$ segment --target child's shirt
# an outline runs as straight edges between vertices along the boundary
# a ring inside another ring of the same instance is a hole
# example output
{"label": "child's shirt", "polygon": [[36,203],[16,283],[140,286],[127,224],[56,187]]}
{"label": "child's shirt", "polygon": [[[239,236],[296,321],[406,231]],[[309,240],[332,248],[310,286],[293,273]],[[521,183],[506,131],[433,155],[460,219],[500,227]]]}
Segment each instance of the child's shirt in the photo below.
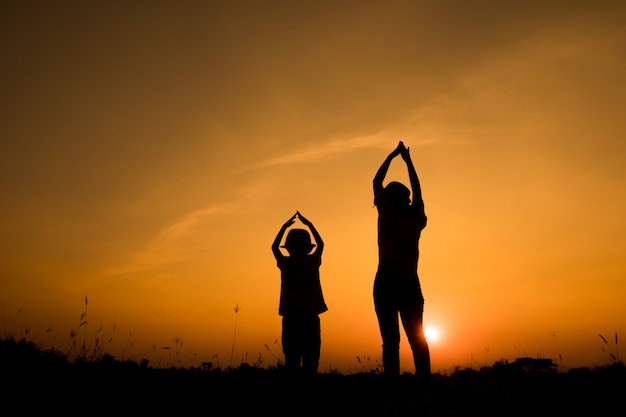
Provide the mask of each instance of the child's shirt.
{"label": "child's shirt", "polygon": [[285,315],[302,313],[309,314],[320,314],[328,310],[323,296],[320,279],[319,270],[321,263],[321,256],[314,253],[310,255],[296,256],[284,256],[277,259],[277,265],[281,272],[281,283],[279,307],[279,315],[283,316]]}

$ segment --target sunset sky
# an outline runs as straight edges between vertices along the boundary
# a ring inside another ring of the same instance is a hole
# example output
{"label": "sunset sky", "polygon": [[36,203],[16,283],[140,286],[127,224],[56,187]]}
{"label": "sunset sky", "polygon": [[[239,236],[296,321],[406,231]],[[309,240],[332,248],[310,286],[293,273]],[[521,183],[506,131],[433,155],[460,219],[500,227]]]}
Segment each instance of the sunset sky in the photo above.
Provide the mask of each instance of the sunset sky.
{"label": "sunset sky", "polygon": [[[522,356],[554,358],[564,368],[608,364],[615,334],[626,339],[626,5],[625,1],[205,1],[8,1],[0,6],[2,69],[0,80],[0,290],[2,335],[23,337],[68,351],[71,329],[80,330],[78,340],[94,345],[96,338],[108,341],[105,349],[118,358],[149,358],[153,364],[176,351],[185,365],[217,360],[222,366],[263,360],[263,366],[276,365],[281,329],[278,305],[280,277],[270,246],[281,225],[297,210],[312,221],[326,242],[320,276],[329,311],[321,315],[322,343],[320,370],[358,371],[381,361],[381,344],[371,293],[377,265],[376,210],[373,204],[372,179],[380,164],[401,139],[409,148],[422,185],[428,225],[421,235],[419,273],[425,298],[424,326],[437,328],[441,336],[430,344],[433,371],[469,366],[477,367]],[[407,181],[406,168],[399,159],[392,164],[387,180]],[[403,334],[401,368],[413,372],[408,345]]]}

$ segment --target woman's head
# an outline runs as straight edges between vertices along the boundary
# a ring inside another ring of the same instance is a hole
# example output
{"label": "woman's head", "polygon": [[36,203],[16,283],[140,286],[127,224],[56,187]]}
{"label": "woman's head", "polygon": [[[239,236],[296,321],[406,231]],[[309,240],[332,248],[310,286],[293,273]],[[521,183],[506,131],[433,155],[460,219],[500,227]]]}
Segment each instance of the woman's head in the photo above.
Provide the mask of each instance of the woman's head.
{"label": "woman's head", "polygon": [[405,185],[401,183],[396,181],[392,181],[384,188],[384,192],[387,198],[391,202],[396,205],[406,205],[410,204],[410,191]]}

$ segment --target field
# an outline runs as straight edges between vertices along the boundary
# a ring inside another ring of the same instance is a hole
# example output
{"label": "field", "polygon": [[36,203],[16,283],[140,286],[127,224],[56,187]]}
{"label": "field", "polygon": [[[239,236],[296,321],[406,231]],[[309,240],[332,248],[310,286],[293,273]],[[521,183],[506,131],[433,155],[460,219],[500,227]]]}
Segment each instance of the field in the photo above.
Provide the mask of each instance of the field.
{"label": "field", "polygon": [[199,368],[152,368],[147,362],[119,361],[107,354],[91,360],[69,360],[62,352],[42,349],[30,341],[5,338],[0,341],[0,376],[2,380],[3,407],[30,414],[99,415],[104,413],[175,415],[203,414],[236,415],[252,414],[295,415],[299,414],[338,415],[508,416],[616,415],[626,415],[626,367],[619,359],[608,365],[559,372],[550,359],[519,358],[511,363],[502,361],[478,370],[458,368],[449,375],[434,374],[429,393],[417,388],[412,374],[404,374],[396,381],[389,381],[379,372],[364,372],[347,375],[336,373],[320,373],[314,376],[288,375],[281,367],[262,368],[244,363],[234,368],[219,369],[206,362]]}

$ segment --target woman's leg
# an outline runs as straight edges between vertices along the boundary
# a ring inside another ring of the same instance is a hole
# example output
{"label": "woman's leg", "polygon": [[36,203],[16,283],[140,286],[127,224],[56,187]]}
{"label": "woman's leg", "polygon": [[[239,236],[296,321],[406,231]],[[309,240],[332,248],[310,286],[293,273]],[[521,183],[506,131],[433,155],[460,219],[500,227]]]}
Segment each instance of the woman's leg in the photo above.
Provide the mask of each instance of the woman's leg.
{"label": "woman's leg", "polygon": [[419,382],[429,383],[431,371],[430,364],[430,358],[429,347],[423,331],[423,303],[419,302],[401,310],[400,315],[404,329],[406,333],[408,341],[412,351],[415,368],[415,373]]}

